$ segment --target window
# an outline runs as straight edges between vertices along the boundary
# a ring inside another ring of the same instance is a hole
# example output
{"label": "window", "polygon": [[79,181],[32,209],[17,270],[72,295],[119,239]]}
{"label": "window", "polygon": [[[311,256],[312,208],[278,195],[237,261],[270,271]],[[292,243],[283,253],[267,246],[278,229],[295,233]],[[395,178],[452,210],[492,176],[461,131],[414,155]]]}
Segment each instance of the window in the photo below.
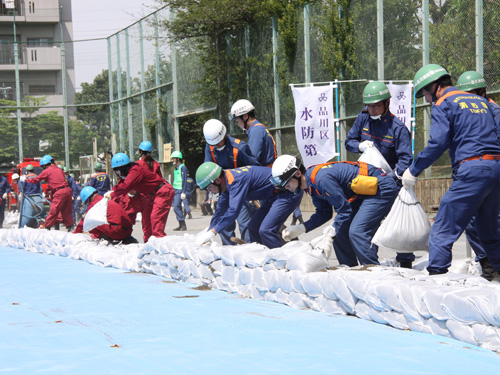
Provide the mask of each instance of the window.
{"label": "window", "polygon": [[49,47],[53,46],[53,38],[29,38],[27,39],[28,45],[28,47],[39,47],[37,46],[45,47]]}

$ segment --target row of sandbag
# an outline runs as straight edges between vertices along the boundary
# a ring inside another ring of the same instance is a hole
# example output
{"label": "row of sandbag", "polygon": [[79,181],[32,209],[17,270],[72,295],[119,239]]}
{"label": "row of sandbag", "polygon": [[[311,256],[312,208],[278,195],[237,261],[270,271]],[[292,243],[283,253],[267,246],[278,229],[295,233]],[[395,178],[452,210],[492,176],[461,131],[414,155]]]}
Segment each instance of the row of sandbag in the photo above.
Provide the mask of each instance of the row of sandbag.
{"label": "row of sandbag", "polygon": [[78,260],[83,260],[89,263],[105,267],[110,267],[141,272],[140,264],[144,246],[141,244],[108,246],[106,241],[99,242],[92,240],[90,236],[85,234],[75,234],[62,231],[51,231],[44,229],[34,229],[26,227],[19,229],[4,229],[0,230],[0,245],[14,248],[25,249],[30,251],[72,258]]}
{"label": "row of sandbag", "polygon": [[500,289],[477,276],[454,274],[430,277],[419,271],[379,266],[366,269],[341,268],[322,272],[308,272],[288,269],[288,260],[297,258],[297,254],[309,252],[306,245],[299,243],[289,245],[290,257],[286,256],[284,248],[271,250],[256,244],[241,246],[221,246],[215,243],[210,246],[197,247],[193,245],[194,236],[153,238],[145,245],[109,246],[93,241],[87,236],[27,228],[14,230],[0,230],[0,245],[85,260],[93,264],[152,273],[174,279],[196,283],[231,292],[247,297],[283,303],[296,308],[308,308],[318,311],[337,314],[349,314],[398,328],[431,333],[454,338],[500,352]]}
{"label": "row of sandbag", "polygon": [[[183,237],[154,239],[146,244],[142,267],[147,272],[183,281],[199,283],[247,297],[282,303],[297,308],[308,308],[318,311],[337,314],[349,314],[398,328],[441,335],[453,338],[500,352],[500,287],[477,276],[461,274],[449,274],[431,277],[420,271],[381,266],[364,269],[350,269],[346,267],[320,272],[306,272],[287,269],[287,259],[282,249],[270,250],[255,244],[240,246],[221,246],[212,242],[212,246],[193,247],[191,235]],[[300,250],[304,251],[308,248],[299,242],[288,246],[292,250],[290,258],[295,258]],[[460,269],[468,262],[460,262]]]}

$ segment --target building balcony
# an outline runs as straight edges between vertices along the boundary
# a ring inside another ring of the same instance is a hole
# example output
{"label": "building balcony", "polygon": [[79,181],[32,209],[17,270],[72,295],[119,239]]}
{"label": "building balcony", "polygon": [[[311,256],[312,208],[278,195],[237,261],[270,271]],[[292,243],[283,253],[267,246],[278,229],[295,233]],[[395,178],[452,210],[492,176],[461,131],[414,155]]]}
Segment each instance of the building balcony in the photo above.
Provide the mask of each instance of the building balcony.
{"label": "building balcony", "polygon": [[17,23],[58,23],[60,18],[59,0],[43,0],[45,1],[37,0],[5,0],[0,3],[0,23],[11,23],[15,21]]}
{"label": "building balcony", "polygon": [[[59,46],[39,46],[33,47],[19,46],[18,67],[20,71],[35,71],[39,70],[58,71],[62,69],[61,58],[61,51]],[[0,49],[0,71],[15,71],[15,58],[13,46],[5,46]]]}

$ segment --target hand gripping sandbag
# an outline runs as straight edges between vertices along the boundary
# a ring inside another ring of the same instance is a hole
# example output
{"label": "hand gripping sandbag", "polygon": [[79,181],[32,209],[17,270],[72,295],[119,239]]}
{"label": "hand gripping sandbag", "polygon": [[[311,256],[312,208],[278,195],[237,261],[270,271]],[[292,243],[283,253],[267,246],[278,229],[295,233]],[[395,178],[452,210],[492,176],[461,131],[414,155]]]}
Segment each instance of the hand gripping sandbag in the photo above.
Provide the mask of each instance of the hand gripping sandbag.
{"label": "hand gripping sandbag", "polygon": [[108,200],[106,199],[101,199],[98,203],[93,206],[86,214],[84,218],[83,229],[84,232],[88,232],[97,227],[101,225],[108,224],[107,218],[107,214]]}
{"label": "hand gripping sandbag", "polygon": [[357,161],[362,161],[382,169],[387,173],[391,172],[392,170],[384,157],[376,147],[372,145],[367,148],[361,155]]}
{"label": "hand gripping sandbag", "polygon": [[413,190],[403,187],[400,191],[388,215],[375,234],[372,242],[381,247],[398,252],[411,252],[419,250],[428,251],[428,242],[431,226],[430,222],[426,214],[418,200]]}

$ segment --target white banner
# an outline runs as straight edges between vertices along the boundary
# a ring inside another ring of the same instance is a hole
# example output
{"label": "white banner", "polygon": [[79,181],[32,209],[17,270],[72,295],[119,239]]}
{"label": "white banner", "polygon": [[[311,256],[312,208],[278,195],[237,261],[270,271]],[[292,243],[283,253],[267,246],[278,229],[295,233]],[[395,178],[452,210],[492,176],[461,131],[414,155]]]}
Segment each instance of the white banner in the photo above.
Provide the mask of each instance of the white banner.
{"label": "white banner", "polygon": [[294,98],[296,116],[295,121],[295,131],[298,148],[302,157],[303,162],[306,168],[312,165],[324,163],[336,156],[336,147],[333,99],[334,98],[333,85],[325,86],[295,87],[291,85]]}
{"label": "white banner", "polygon": [[390,107],[390,111],[399,119],[404,123],[411,133],[411,121],[412,89],[412,85],[408,84],[402,85],[389,83],[387,86],[389,88],[391,95]]}

